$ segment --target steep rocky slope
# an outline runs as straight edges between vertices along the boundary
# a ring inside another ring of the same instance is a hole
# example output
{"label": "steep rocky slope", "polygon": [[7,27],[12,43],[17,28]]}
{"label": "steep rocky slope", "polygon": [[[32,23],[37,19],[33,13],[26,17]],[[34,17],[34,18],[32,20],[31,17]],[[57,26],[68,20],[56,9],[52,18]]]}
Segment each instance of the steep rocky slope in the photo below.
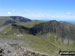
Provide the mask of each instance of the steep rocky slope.
{"label": "steep rocky slope", "polygon": [[59,36],[64,38],[67,37],[75,40],[74,36],[75,38],[75,25],[74,25],[70,23],[64,22],[59,22],[54,20],[52,21],[51,21],[43,23],[38,24],[34,26],[30,29],[31,34],[36,35],[41,35],[49,33],[52,33]]}

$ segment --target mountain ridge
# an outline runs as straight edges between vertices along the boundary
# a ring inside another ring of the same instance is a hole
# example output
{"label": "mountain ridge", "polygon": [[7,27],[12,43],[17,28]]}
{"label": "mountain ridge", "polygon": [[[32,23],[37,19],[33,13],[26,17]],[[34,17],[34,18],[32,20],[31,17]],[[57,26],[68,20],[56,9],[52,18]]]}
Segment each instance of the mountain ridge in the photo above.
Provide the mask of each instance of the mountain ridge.
{"label": "mountain ridge", "polygon": [[[30,29],[31,33],[34,35],[38,34],[39,35],[44,34],[49,32],[57,34],[61,37],[70,37],[74,38],[75,37],[74,32],[75,34],[75,25],[74,25],[70,23],[64,22],[60,22],[53,20],[54,21],[49,21],[47,22],[38,24],[34,26]],[[72,37],[72,35],[73,35],[73,36]]]}
{"label": "mountain ridge", "polygon": [[41,52],[42,53],[46,53],[50,55],[48,56],[58,56],[60,55],[56,52],[59,52],[60,49],[64,51],[67,51],[65,50],[70,51],[71,51],[75,50],[75,40],[74,35],[75,37],[74,32],[75,34],[74,30],[75,32],[75,25],[67,22],[61,22],[54,20],[50,21],[45,21],[47,22],[39,21],[41,22],[37,21],[33,21],[25,23],[10,24],[6,25],[1,29],[0,34],[0,42],[15,43],[19,44],[24,47],[27,48],[29,48],[35,51]]}
{"label": "mountain ridge", "polygon": [[13,24],[20,23],[24,22],[24,23],[33,21],[29,19],[21,16],[0,16],[1,25],[0,23],[1,27],[3,25]]}
{"label": "mountain ridge", "polygon": [[66,38],[70,38],[74,40],[75,40],[74,36],[75,38],[74,32],[75,34],[75,25],[71,24],[72,23],[63,22],[59,22],[55,20],[53,20],[51,21],[45,22],[37,24],[30,28],[20,25],[15,24],[11,24],[12,27],[13,25],[13,29],[18,29],[18,31],[24,34],[27,33],[27,34],[31,34],[36,36],[43,35],[48,33],[52,33],[59,36],[59,37]]}

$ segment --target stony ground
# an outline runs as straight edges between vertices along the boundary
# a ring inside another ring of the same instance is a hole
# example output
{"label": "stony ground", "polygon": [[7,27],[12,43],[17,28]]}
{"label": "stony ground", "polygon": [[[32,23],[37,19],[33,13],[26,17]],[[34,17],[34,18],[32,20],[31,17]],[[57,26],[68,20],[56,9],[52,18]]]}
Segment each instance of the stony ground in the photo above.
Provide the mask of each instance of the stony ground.
{"label": "stony ground", "polygon": [[24,42],[22,41],[17,41],[13,40],[15,41],[11,40],[10,41],[8,40],[7,42],[7,38],[6,40],[5,38],[3,42],[2,40],[4,39],[1,39],[0,40],[0,56],[47,56],[47,55],[36,52],[30,50],[26,48],[20,46],[18,43],[22,44]]}

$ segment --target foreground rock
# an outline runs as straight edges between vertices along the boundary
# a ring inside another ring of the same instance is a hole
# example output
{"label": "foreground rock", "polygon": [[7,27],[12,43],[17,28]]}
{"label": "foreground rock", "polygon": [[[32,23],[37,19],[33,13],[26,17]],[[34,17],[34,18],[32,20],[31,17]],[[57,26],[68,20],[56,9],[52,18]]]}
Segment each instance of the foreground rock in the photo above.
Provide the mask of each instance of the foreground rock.
{"label": "foreground rock", "polygon": [[0,56],[47,56],[47,55],[39,53],[34,52],[20,46],[16,44],[10,44],[4,43],[0,43]]}

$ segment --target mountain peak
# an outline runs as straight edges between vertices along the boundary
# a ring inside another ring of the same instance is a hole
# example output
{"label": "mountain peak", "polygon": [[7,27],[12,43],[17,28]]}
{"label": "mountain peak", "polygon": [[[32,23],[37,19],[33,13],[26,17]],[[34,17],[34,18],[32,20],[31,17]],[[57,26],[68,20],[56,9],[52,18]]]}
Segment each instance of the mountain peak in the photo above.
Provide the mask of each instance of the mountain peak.
{"label": "mountain peak", "polygon": [[27,23],[25,22],[29,22],[33,21],[29,19],[21,16],[0,16],[0,20],[3,21],[2,24],[5,25],[17,23],[23,23],[21,22]]}

